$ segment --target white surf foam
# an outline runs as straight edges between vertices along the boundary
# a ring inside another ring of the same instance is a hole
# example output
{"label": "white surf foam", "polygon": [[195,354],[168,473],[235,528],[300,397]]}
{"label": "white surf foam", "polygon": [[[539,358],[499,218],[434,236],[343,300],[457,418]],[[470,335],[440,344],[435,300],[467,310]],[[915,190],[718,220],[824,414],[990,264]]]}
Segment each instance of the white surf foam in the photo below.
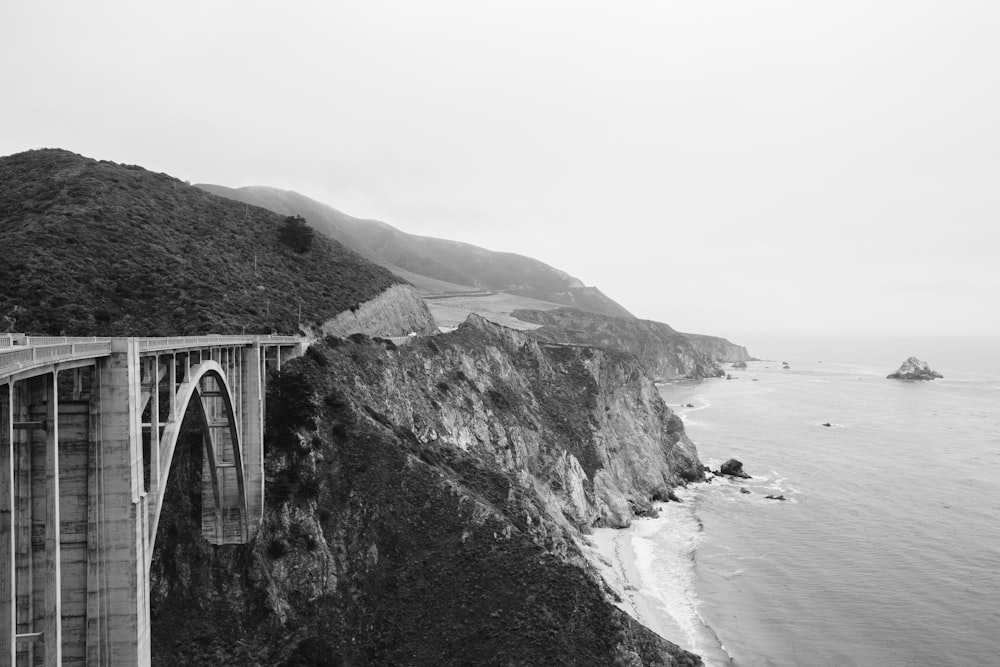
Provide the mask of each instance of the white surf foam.
{"label": "white surf foam", "polygon": [[705,622],[700,612],[700,603],[695,590],[695,553],[702,536],[702,526],[694,511],[697,489],[678,489],[677,493],[684,503],[665,503],[658,506],[661,513],[660,518],[637,522],[633,530],[631,543],[635,556],[635,564],[643,594],[655,602],[661,614],[665,614],[680,631],[682,636],[672,639],[685,648],[702,656],[707,665],[730,665],[733,661],[714,632]]}

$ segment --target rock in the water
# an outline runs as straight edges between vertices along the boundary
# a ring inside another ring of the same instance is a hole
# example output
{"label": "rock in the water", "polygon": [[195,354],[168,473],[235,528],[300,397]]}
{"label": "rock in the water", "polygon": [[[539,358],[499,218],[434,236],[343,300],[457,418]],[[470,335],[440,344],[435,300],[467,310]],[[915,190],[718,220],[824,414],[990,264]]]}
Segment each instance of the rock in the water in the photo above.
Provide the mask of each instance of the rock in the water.
{"label": "rock in the water", "polygon": [[740,489],[740,493],[743,494],[750,494],[751,492],[747,489],[745,487],[741,487]]}
{"label": "rock in the water", "polygon": [[752,477],[743,471],[743,464],[738,460],[732,458],[723,463],[720,469],[720,474],[749,479]]}
{"label": "rock in the water", "polygon": [[783,501],[787,499],[782,495],[775,496],[773,495],[768,495],[764,498],[769,499]]}
{"label": "rock in the water", "polygon": [[732,367],[736,369],[746,369],[747,365],[745,361],[740,360],[733,363],[732,362]]}
{"label": "rock in the water", "polygon": [[887,379],[910,380],[930,380],[944,377],[939,373],[933,371],[926,362],[922,361],[915,357],[909,357],[900,367],[897,371],[888,375]]}

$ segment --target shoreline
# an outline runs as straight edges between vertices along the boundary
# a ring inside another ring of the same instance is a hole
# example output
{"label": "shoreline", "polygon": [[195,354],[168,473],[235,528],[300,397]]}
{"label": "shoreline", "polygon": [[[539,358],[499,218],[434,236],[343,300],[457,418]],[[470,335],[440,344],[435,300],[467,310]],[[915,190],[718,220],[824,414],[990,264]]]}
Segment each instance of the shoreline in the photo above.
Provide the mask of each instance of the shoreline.
{"label": "shoreline", "polygon": [[[706,667],[731,667],[736,664],[719,640],[714,630],[705,623],[698,609],[699,605],[695,590],[694,552],[701,529],[688,504],[694,499],[685,493],[685,503],[657,503],[661,513],[658,518],[636,518],[628,528],[595,528],[592,534],[583,536],[580,546],[589,561],[598,571],[607,585],[620,599],[615,605],[634,619],[664,638],[701,657]],[[669,554],[659,550],[669,544]],[[657,537],[666,530],[667,535]]]}
{"label": "shoreline", "polygon": [[658,602],[646,589],[637,564],[637,556],[631,541],[635,525],[626,528],[595,528],[592,535],[585,536],[584,552],[599,571],[607,584],[621,599],[615,605],[654,632],[690,651],[686,641],[681,641],[680,628],[668,614],[660,608]]}

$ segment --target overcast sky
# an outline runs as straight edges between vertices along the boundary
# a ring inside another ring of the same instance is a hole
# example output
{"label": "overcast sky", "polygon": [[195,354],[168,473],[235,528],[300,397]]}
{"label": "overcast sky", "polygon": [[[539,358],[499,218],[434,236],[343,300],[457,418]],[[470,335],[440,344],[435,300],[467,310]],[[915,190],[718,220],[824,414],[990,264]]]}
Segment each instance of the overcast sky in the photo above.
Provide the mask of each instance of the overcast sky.
{"label": "overcast sky", "polygon": [[455,2],[58,2],[2,0],[0,15],[0,156],[40,147],[61,147],[94,158],[136,164],[193,182],[273,186],[300,192],[356,216],[380,219],[409,232],[449,238],[533,256],[595,285],[639,316],[667,322],[680,329],[738,338],[760,332],[1000,334],[1000,2],[889,0],[838,1]]}

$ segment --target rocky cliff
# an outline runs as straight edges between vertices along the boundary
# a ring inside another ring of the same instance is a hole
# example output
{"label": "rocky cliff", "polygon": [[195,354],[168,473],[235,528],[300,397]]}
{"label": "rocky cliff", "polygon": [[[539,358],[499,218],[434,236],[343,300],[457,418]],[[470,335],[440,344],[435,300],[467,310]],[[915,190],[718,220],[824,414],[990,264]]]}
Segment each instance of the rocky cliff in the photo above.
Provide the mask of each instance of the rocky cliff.
{"label": "rocky cliff", "polygon": [[[184,484],[183,471],[171,477],[173,514],[162,529],[154,566],[154,655],[159,664],[374,665],[697,665],[701,661],[646,629],[617,608],[572,539],[593,525],[624,525],[677,484],[702,477],[698,458],[677,417],[663,404],[645,371],[633,356],[598,348],[551,345],[473,316],[454,333],[419,339],[403,348],[362,336],[322,340],[273,379],[268,399],[267,514],[254,544],[213,549],[200,540],[194,506],[199,484]],[[182,456],[176,470],[199,471],[202,464]],[[182,449],[195,457],[198,447]]]}
{"label": "rocky cliff", "polygon": [[621,350],[636,355],[655,379],[718,377],[725,374],[719,364],[727,362],[745,361],[751,358],[745,348],[718,337],[678,332],[667,324],[641,319],[604,316],[567,308],[553,310],[515,310],[512,315],[525,321],[542,325],[534,334],[549,342],[588,345]]}
{"label": "rocky cliff", "polygon": [[373,298],[340,313],[321,325],[321,334],[344,337],[354,333],[363,333],[371,336],[388,337],[406,336],[412,333],[421,334],[437,333],[437,326],[432,315],[417,290],[412,285],[398,284],[390,287]]}

